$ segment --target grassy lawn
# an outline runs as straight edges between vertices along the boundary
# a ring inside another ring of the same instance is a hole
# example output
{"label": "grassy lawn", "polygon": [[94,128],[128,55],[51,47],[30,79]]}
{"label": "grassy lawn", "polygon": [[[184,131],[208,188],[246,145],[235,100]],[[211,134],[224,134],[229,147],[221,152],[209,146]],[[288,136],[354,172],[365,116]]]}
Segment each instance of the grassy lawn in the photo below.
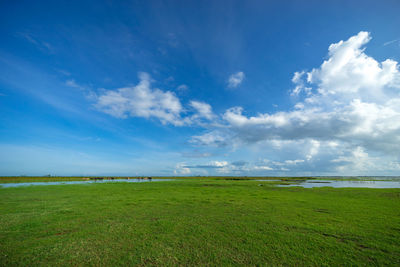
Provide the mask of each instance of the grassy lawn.
{"label": "grassy lawn", "polygon": [[400,189],[384,189],[282,188],[270,186],[268,182],[202,179],[140,183],[116,183],[77,185],[41,186],[0,189],[0,266],[35,266],[92,265],[96,266],[157,265],[217,266],[234,265],[312,265],[316,266],[329,265],[400,265]]}

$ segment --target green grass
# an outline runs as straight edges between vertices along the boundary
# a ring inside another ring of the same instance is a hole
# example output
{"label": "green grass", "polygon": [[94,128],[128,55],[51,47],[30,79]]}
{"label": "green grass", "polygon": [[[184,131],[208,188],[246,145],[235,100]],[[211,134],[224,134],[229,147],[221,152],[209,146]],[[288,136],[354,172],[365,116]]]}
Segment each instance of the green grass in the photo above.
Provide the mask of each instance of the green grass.
{"label": "green grass", "polygon": [[116,266],[139,265],[169,266],[184,265],[189,266],[263,265],[283,266],[304,265],[311,266],[385,265],[400,266],[400,189],[386,189],[282,188],[270,186],[268,182],[202,179],[141,183],[120,183],[0,188],[0,266]]}

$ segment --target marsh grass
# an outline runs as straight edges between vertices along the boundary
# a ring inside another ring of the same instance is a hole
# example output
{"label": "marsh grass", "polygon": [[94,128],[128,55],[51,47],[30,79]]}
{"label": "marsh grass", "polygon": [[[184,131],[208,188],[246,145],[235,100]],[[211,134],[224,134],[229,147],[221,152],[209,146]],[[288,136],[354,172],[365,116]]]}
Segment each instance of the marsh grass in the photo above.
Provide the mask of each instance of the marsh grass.
{"label": "marsh grass", "polygon": [[[59,176],[0,176],[0,183],[30,182],[63,181],[80,181],[89,179],[94,176],[73,176],[69,177]],[[307,177],[250,177],[244,176],[246,177],[234,176],[209,176],[205,177],[193,176],[171,177],[160,177],[156,176],[155,179],[171,179],[171,178],[175,179],[196,180],[230,180],[234,181],[249,180],[260,180],[258,179],[273,180],[280,179],[284,180],[291,181],[295,180],[302,181],[309,179],[316,179],[311,177],[305,178]],[[116,179],[124,179],[129,178],[126,176],[112,176]],[[111,177],[105,176],[99,176],[106,179]],[[128,177],[131,178],[138,178],[136,177]]]}
{"label": "marsh grass", "polygon": [[276,266],[311,265],[385,265],[400,266],[400,189],[387,189],[281,188],[272,186],[273,182],[266,182],[242,180],[238,181],[219,179],[190,179],[185,180],[148,183],[119,183],[25,187],[0,189],[0,266],[63,266],[67,265],[82,266],[125,266],[129,265],[180,266],[272,265]]}

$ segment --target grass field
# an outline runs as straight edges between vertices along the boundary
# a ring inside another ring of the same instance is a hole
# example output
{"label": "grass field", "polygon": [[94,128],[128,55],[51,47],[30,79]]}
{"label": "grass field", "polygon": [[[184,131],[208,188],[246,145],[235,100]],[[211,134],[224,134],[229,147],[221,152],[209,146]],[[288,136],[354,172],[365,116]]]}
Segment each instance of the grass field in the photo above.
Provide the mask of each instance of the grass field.
{"label": "grass field", "polygon": [[357,265],[400,265],[400,189],[387,189],[279,188],[264,182],[245,180],[187,179],[173,181],[138,183],[120,183],[0,188],[0,266],[62,266],[66,265],[83,266],[102,266],[153,265],[174,266],[178,265],[195,266],[258,265],[289,266],[298,265],[330,266]]}

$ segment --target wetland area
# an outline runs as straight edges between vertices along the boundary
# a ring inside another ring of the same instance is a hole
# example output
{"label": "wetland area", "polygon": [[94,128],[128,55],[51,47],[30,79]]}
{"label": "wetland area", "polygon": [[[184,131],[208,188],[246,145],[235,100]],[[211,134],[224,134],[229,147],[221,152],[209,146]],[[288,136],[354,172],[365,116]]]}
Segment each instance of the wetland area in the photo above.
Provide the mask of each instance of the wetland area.
{"label": "wetland area", "polygon": [[[150,182],[139,182],[135,179],[107,181],[84,181],[80,178],[46,178],[1,178],[0,197],[0,266],[39,266],[43,265],[60,266],[71,265],[86,266],[167,265],[171,266],[204,265],[262,265],[266,263],[273,265],[387,265],[398,266],[400,262],[400,188],[356,188],[361,184],[399,183],[395,181],[343,181],[320,179],[237,177],[171,177],[164,179],[157,177]],[[351,183],[352,187],[336,188],[331,186],[341,182]],[[37,186],[10,186],[20,182],[33,184],[40,182]],[[300,187],[309,184],[318,185],[313,188]],[[47,179],[52,186],[42,186]],[[285,188],[281,183],[293,185]]]}

